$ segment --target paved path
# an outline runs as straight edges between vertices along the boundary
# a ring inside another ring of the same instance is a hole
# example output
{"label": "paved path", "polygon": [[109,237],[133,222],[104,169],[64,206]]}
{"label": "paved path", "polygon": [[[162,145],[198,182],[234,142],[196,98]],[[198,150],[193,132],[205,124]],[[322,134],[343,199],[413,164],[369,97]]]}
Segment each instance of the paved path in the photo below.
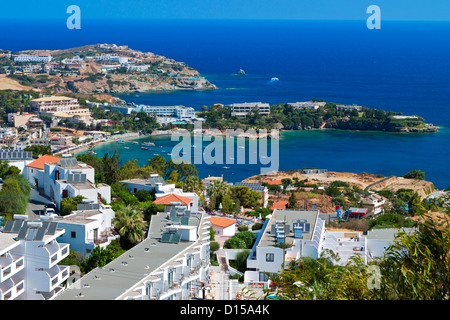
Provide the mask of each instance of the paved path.
{"label": "paved path", "polygon": [[40,215],[44,213],[43,212],[45,207],[45,205],[37,202],[31,201],[30,203],[29,201],[26,211],[27,216],[28,214],[28,219],[29,221],[33,221],[39,219]]}

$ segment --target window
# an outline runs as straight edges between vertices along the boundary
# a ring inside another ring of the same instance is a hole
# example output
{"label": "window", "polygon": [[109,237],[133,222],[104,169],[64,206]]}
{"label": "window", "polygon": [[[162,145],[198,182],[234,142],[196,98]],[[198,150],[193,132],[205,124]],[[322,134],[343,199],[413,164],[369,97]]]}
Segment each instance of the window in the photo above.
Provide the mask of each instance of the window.
{"label": "window", "polygon": [[266,256],[266,262],[274,262],[274,254],[272,253],[267,253]]}
{"label": "window", "polygon": [[72,231],[71,234],[71,238],[76,238],[76,232]]}

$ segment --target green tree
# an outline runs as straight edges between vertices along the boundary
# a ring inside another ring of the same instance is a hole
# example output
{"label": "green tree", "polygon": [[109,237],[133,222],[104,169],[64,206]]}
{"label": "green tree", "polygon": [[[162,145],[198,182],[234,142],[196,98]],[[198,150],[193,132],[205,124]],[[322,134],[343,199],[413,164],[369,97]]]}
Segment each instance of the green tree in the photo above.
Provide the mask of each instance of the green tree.
{"label": "green tree", "polygon": [[295,207],[296,209],[297,201],[297,200],[294,192],[292,190],[289,198],[288,201],[288,208],[294,209]]}
{"label": "green tree", "polygon": [[380,265],[382,273],[382,295],[384,299],[419,300],[448,300],[450,293],[450,226],[447,219],[445,226],[440,226],[430,217],[425,217],[425,221],[419,224],[416,232],[410,233],[400,232],[394,242],[387,250],[385,257]]}
{"label": "green tree", "polygon": [[212,185],[209,186],[207,190],[207,194],[209,198],[210,202],[209,203],[209,207],[213,209],[218,209],[220,202],[221,204],[222,197],[226,195],[230,195],[230,188],[226,182],[222,181],[215,180]]}
{"label": "green tree", "polygon": [[252,190],[247,187],[243,186],[239,186],[235,187],[231,187],[230,189],[231,193],[231,198],[237,203],[246,208],[255,208],[259,206],[260,206],[261,200],[261,195],[257,192]]}
{"label": "green tree", "polygon": [[144,223],[142,212],[138,208],[131,206],[127,206],[121,208],[117,211],[113,221],[113,225],[118,231],[120,235],[121,246],[126,249],[129,249],[135,245],[139,241],[143,239],[144,235],[143,229],[145,224]]}
{"label": "green tree", "polygon": [[106,265],[118,257],[126,251],[121,249],[117,246],[112,243],[104,249],[97,245],[91,252],[89,256],[84,259],[82,266],[82,272],[86,274],[90,271],[98,267],[102,267]]}
{"label": "green tree", "polygon": [[408,179],[412,179],[425,180],[425,173],[423,171],[419,170],[412,170],[403,176],[403,177]]}
{"label": "green tree", "polygon": [[82,203],[84,198],[85,200],[86,198],[80,195],[77,195],[79,196],[64,198],[62,199],[60,205],[60,212],[61,216],[71,215],[72,211],[77,211],[77,205]]}

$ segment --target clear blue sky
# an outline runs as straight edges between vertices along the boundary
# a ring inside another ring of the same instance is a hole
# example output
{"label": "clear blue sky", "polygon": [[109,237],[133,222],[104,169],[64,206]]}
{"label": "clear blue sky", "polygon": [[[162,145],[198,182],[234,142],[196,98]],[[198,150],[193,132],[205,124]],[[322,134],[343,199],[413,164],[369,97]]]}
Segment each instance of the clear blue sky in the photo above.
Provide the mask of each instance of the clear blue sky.
{"label": "clear blue sky", "polygon": [[29,0],[13,1],[7,0],[0,3],[0,18],[28,19],[32,18],[43,19],[67,19],[66,8],[70,5],[78,5],[82,12],[82,18],[91,19],[185,19],[316,19],[339,20],[365,20],[369,16],[366,12],[367,7],[371,5],[378,5],[381,9],[382,19],[387,20],[450,20],[450,0]]}

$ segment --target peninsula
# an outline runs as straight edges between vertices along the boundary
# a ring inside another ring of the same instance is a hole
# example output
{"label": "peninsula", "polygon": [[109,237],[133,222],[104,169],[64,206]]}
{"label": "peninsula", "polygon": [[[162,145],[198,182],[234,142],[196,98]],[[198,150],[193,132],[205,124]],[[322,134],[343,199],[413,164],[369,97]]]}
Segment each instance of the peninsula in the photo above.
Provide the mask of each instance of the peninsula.
{"label": "peninsula", "polygon": [[131,49],[127,46],[120,46],[113,44],[98,44],[60,50],[30,50],[15,52],[0,50],[0,73],[8,75],[0,80],[11,84],[11,80],[16,80],[19,86],[24,86],[44,93],[59,94],[68,94],[72,93],[85,94],[123,93],[153,91],[192,90],[199,90],[216,89],[216,86],[200,75],[198,71],[181,62],[149,52],[143,52]]}

